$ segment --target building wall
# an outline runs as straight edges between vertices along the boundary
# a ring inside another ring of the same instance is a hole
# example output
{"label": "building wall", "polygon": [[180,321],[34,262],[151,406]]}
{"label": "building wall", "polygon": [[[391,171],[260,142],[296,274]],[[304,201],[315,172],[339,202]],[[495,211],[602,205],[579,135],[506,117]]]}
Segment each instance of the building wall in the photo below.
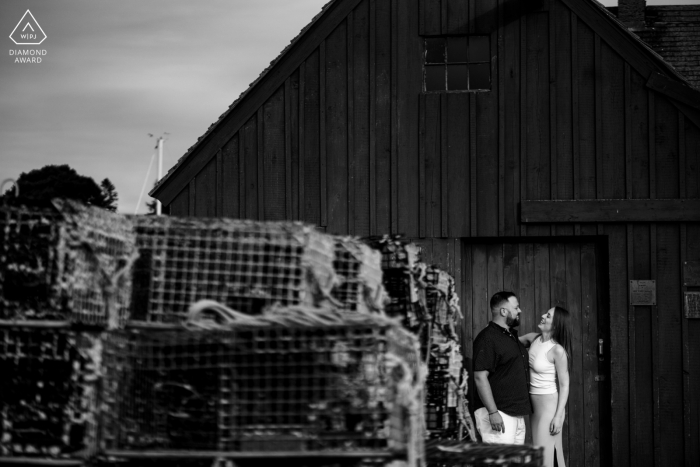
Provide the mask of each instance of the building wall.
{"label": "building wall", "polygon": [[[429,244],[451,242],[453,252],[464,238],[598,236],[608,244],[608,260],[602,267],[608,280],[608,318],[611,358],[606,391],[610,398],[612,438],[601,440],[603,465],[700,465],[700,321],[682,318],[682,262],[700,259],[700,224],[690,223],[650,222],[582,224],[528,224],[518,219],[522,200],[699,198],[700,128],[669,99],[646,86],[650,65],[622,40],[596,33],[588,10],[570,9],[589,0],[516,1],[512,0],[344,0],[358,5],[328,34],[241,127],[216,130],[234,134],[213,151],[198,154],[202,167],[168,204],[171,215],[224,216],[266,220],[299,219],[319,225],[331,232],[357,235],[401,233]],[[422,33],[462,32],[491,35],[491,92],[422,93]],[[657,307],[631,307],[628,300],[628,280],[656,279]],[[467,323],[471,323],[473,304],[463,303]],[[444,267],[456,275],[461,263],[455,260]],[[471,342],[465,342],[465,353],[471,352]]]}

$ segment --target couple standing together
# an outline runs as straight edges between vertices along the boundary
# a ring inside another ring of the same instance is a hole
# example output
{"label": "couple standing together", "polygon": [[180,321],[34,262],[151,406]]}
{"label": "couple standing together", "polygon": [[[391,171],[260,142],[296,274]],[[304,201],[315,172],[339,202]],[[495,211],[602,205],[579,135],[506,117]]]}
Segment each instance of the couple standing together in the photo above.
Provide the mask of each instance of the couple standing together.
{"label": "couple standing together", "polygon": [[521,311],[517,297],[511,292],[497,292],[490,300],[492,320],[486,328],[480,332],[474,342],[474,375],[478,396],[475,407],[476,424],[484,443],[524,444],[526,430],[524,416],[531,414],[531,427],[534,445],[544,446],[544,466],[553,466],[556,458],[559,467],[565,467],[562,445],[562,428],[565,417],[565,408],[569,393],[569,372],[571,364],[571,333],[569,312],[561,307],[553,307],[544,314],[538,326],[539,332],[527,334],[519,337],[516,329],[519,324]]}

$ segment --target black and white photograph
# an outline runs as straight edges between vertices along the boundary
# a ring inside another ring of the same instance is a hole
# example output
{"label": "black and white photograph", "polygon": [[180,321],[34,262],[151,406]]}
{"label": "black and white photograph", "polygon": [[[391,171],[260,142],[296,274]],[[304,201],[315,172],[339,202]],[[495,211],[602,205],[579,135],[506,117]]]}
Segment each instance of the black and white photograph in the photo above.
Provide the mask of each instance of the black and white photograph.
{"label": "black and white photograph", "polygon": [[109,467],[459,467],[473,466],[668,467],[700,465],[700,0],[0,0],[0,54],[0,466]]}

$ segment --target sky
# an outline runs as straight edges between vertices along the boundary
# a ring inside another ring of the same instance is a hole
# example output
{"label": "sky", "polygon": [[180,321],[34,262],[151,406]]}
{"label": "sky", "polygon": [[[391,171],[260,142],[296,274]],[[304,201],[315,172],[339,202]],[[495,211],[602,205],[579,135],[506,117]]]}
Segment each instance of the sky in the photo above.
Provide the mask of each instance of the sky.
{"label": "sky", "polygon": [[[109,177],[119,194],[119,212],[143,212],[156,176],[155,163],[146,179],[158,136],[165,135],[163,173],[167,171],[268,65],[329,0],[0,0],[0,181],[49,164],[68,164],[80,174],[92,177],[97,182]],[[39,46],[16,45],[9,36],[28,8],[47,36]],[[40,63],[15,63],[13,51],[26,49],[47,50]],[[654,0],[647,4],[699,4],[700,0]],[[139,197],[144,185],[146,189],[140,204]],[[603,1],[609,7],[617,1]]]}
{"label": "sky", "polygon": [[[98,184],[105,176],[113,182],[119,195],[119,212],[134,213],[158,136],[168,133],[164,146],[164,174],[176,162],[321,9],[326,0],[0,0],[0,181],[49,164],[68,164],[80,174],[92,177]],[[40,46],[17,46],[9,36],[28,8],[45,33],[46,39]],[[10,51],[20,49],[45,49],[41,63],[15,63]],[[157,173],[154,163],[145,192],[152,188]],[[145,212],[146,193],[137,212]]]}

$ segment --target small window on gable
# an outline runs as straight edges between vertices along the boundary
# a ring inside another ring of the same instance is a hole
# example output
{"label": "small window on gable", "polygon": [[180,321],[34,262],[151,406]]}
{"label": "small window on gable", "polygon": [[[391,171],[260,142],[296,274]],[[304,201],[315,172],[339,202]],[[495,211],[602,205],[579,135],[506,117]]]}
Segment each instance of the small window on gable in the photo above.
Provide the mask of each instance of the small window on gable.
{"label": "small window on gable", "polygon": [[491,85],[490,66],[490,36],[441,36],[439,37],[425,37],[424,91],[473,91],[490,90]]}

